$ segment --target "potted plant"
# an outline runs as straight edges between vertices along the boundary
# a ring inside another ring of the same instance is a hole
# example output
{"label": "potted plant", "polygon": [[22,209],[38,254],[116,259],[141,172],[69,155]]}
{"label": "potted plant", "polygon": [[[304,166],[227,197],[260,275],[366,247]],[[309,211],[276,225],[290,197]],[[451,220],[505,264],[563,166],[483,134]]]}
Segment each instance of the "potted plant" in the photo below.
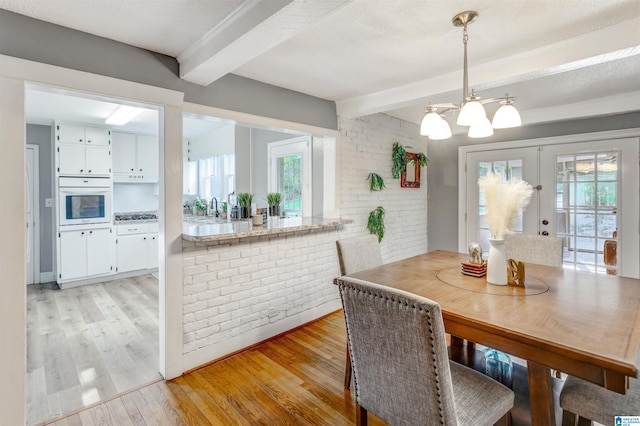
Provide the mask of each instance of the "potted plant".
{"label": "potted plant", "polygon": [[222,209],[221,218],[224,220],[228,219],[227,218],[227,203],[228,202],[224,201],[222,203]]}
{"label": "potted plant", "polygon": [[279,193],[267,193],[267,200],[269,207],[269,216],[274,217],[278,217],[280,214],[280,206],[282,199],[282,195]]}
{"label": "potted plant", "polygon": [[386,188],[384,181],[382,177],[376,173],[372,172],[373,173],[370,173],[367,179],[370,181],[370,191],[372,192],[376,191],[380,191],[385,188]]}
{"label": "potted plant", "polygon": [[195,203],[197,211],[197,215],[199,216],[203,216],[206,214],[207,208],[207,204],[206,199],[196,198]]}
{"label": "potted plant", "polygon": [[240,209],[240,219],[246,219],[250,217],[253,194],[247,193],[238,193],[238,202]]}
{"label": "potted plant", "polygon": [[381,206],[379,206],[371,212],[368,219],[367,228],[371,234],[375,234],[378,238],[378,242],[380,242],[384,236],[385,229],[384,222],[385,209]]}

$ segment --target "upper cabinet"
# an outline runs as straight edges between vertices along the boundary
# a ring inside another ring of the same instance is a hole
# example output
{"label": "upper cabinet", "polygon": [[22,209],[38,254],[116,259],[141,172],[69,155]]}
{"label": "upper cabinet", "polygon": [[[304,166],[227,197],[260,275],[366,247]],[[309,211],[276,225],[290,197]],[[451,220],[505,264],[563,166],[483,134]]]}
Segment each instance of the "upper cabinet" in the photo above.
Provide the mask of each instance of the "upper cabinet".
{"label": "upper cabinet", "polygon": [[111,148],[111,131],[107,128],[61,123],[55,125],[56,133],[55,137],[57,174],[61,176],[110,176],[112,171]]}
{"label": "upper cabinet", "polygon": [[158,138],[156,136],[142,135],[130,133],[113,132],[113,160],[114,182],[157,182],[159,166]]}

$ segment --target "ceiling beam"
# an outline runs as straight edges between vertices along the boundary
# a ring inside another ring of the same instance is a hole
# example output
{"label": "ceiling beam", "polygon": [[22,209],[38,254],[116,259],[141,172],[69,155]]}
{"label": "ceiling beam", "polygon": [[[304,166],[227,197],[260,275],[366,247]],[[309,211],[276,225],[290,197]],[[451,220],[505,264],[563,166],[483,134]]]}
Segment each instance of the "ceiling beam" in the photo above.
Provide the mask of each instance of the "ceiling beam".
{"label": "ceiling beam", "polygon": [[206,86],[272,48],[293,37],[310,24],[353,0],[245,0],[230,16],[213,28],[192,46],[179,55],[177,59],[180,65],[180,77],[190,82]]}
{"label": "ceiling beam", "polygon": [[[640,17],[619,24],[607,27],[597,31],[471,67],[468,72],[473,78],[472,87],[478,91],[543,77],[640,54]],[[456,103],[462,101],[462,85],[461,70],[386,90],[342,100],[336,102],[338,115],[351,118],[408,107],[421,102],[426,106],[430,98],[456,90],[460,91],[459,98],[448,100]]]}

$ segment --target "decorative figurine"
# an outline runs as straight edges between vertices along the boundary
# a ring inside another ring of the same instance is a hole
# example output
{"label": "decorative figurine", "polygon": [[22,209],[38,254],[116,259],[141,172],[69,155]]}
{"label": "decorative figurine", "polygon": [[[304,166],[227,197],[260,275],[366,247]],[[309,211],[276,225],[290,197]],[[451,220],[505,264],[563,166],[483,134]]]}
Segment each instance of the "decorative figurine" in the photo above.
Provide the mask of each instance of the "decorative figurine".
{"label": "decorative figurine", "polygon": [[481,264],[483,263],[482,256],[482,250],[481,245],[475,242],[471,242],[468,246],[469,259],[469,263],[477,264]]}
{"label": "decorative figurine", "polygon": [[509,285],[525,287],[525,266],[524,262],[517,261],[513,259],[508,259],[507,263],[508,267],[507,273],[508,283]]}

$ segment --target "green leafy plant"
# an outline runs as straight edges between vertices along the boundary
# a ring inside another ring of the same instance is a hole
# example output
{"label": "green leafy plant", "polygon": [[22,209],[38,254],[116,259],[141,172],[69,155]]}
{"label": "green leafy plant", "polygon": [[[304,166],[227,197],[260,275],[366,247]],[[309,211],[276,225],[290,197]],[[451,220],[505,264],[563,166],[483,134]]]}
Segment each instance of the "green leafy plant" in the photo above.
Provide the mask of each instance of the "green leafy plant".
{"label": "green leafy plant", "polygon": [[222,203],[222,211],[223,213],[227,213],[227,203],[228,202],[224,201]]}
{"label": "green leafy plant", "polygon": [[247,208],[251,207],[252,200],[253,196],[253,194],[249,193],[238,193],[237,197],[239,206]]}
{"label": "green leafy plant", "polygon": [[380,191],[386,187],[384,183],[384,181],[382,177],[376,173],[373,172],[368,175],[367,180],[371,181],[370,182],[370,190],[371,192],[376,191]]}
{"label": "green leafy plant", "polygon": [[380,242],[384,236],[385,229],[384,222],[385,209],[381,206],[379,206],[371,212],[368,219],[367,228],[371,234],[375,234],[378,238],[378,242]]}
{"label": "green leafy plant", "polygon": [[279,193],[268,193],[267,196],[267,201],[269,206],[278,206],[281,204],[282,200],[282,195]]}
{"label": "green leafy plant", "polygon": [[420,152],[420,153],[417,154],[419,163],[421,167],[423,167],[427,165],[428,161],[428,159],[425,154],[424,154]]}
{"label": "green leafy plant", "polygon": [[207,203],[205,199],[197,198],[195,199],[195,203],[197,210],[204,211],[208,210],[207,209]]}
{"label": "green leafy plant", "polygon": [[408,161],[406,151],[398,142],[394,142],[392,153],[392,168],[391,170],[393,178],[399,179],[404,170],[404,168]]}

